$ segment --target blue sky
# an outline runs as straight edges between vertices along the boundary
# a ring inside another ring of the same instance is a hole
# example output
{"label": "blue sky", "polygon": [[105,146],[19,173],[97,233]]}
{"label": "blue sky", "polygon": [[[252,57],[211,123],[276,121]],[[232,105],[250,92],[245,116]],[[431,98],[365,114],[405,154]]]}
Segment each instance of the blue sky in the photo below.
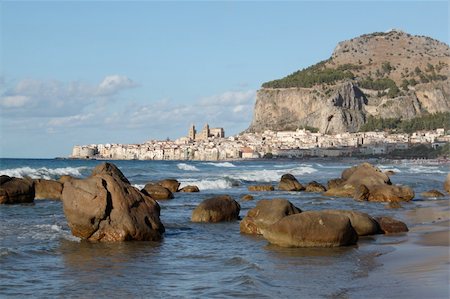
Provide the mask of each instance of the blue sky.
{"label": "blue sky", "polygon": [[1,140],[0,157],[44,157],[69,156],[73,144],[108,143],[140,143],[150,139],[178,138],[187,134],[188,126],[193,122],[200,128],[207,122],[213,127],[224,127],[227,135],[235,134],[247,128],[251,120],[256,91],[263,82],[279,78],[329,57],[338,42],[363,34],[397,28],[412,34],[430,36],[449,44],[449,1],[374,1],[353,1],[230,2],[76,1],[0,1],[0,126]]}

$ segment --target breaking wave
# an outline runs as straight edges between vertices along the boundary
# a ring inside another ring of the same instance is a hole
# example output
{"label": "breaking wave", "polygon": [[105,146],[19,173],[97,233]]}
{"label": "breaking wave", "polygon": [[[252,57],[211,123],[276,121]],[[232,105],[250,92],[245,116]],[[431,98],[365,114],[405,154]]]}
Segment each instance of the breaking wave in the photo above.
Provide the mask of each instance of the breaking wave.
{"label": "breaking wave", "polygon": [[227,168],[236,167],[235,165],[229,162],[214,163],[210,162],[209,163],[205,163],[203,164],[210,165],[217,167],[225,167]]}
{"label": "breaking wave", "polygon": [[235,186],[238,186],[239,184],[238,182],[232,179],[228,178],[220,178],[218,179],[212,179],[190,180],[181,180],[180,183],[180,189],[188,185],[195,185],[201,190],[199,191],[206,190],[227,189],[229,189]]}
{"label": "breaking wave", "polygon": [[195,166],[184,163],[178,163],[177,166],[180,170],[191,171],[198,171],[200,170],[196,167]]}
{"label": "breaking wave", "polygon": [[297,177],[307,174],[313,173],[318,171],[316,169],[310,166],[300,166],[295,168],[285,169],[265,170],[250,171],[238,173],[233,176],[234,179],[257,182],[271,182],[280,180],[281,176],[284,174],[289,173]]}
{"label": "breaking wave", "polygon": [[23,167],[18,168],[6,169],[0,170],[0,175],[6,175],[12,177],[19,177],[17,178],[29,177],[33,179],[45,179],[49,180],[52,179],[56,179],[63,175],[69,175],[75,177],[83,177],[82,171],[90,168],[88,167],[75,167],[53,168],[55,169],[44,167],[39,168]]}
{"label": "breaking wave", "polygon": [[440,174],[444,174],[448,172],[446,172],[438,168],[440,167],[436,166],[425,166],[420,165],[416,166],[413,166],[410,168],[406,170],[406,172],[414,174],[427,173],[434,174],[438,173]]}

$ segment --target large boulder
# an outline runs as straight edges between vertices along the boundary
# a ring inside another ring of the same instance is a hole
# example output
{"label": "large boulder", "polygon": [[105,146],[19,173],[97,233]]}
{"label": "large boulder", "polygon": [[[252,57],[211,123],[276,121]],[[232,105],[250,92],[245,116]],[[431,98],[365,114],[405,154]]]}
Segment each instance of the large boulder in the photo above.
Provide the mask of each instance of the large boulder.
{"label": "large boulder", "polygon": [[281,178],[278,187],[278,189],[284,191],[300,191],[304,189],[304,188],[301,183],[299,183],[297,179],[291,174],[283,174]]}
{"label": "large boulder", "polygon": [[188,192],[186,193],[200,192],[199,188],[197,186],[193,185],[188,185],[184,187],[179,190],[179,192]]}
{"label": "large boulder", "polygon": [[107,170],[103,173],[98,173],[86,179],[73,179],[64,183],[62,198],[64,212],[73,235],[91,241],[104,241],[108,242],[133,240],[154,241],[161,240],[164,231],[164,227],[160,220],[160,208],[157,202],[126,182],[117,175],[112,174]]}
{"label": "large boulder", "polygon": [[157,183],[157,184],[166,188],[172,192],[173,193],[178,192],[178,187],[179,189],[180,183],[175,179],[165,179],[158,182]]}
{"label": "large boulder", "polygon": [[0,177],[0,204],[12,204],[29,203],[33,202],[34,198],[34,192],[33,181],[29,179],[25,179],[6,176],[5,174]]}
{"label": "large boulder", "polygon": [[368,201],[384,202],[405,201],[409,201],[413,199],[415,195],[414,191],[410,187],[404,186],[383,185],[379,185],[371,188],[368,198]]}
{"label": "large boulder", "polygon": [[404,222],[394,219],[390,217],[376,217],[375,219],[378,223],[380,227],[381,232],[385,233],[386,234],[399,233],[408,232],[409,230],[407,226]]}
{"label": "large boulder", "polygon": [[116,165],[108,162],[105,162],[98,165],[92,170],[91,177],[95,176],[99,174],[107,174],[111,176],[115,177],[125,183],[130,184],[129,180],[125,177],[125,176]]}
{"label": "large boulder", "polygon": [[359,236],[373,235],[380,233],[380,229],[377,221],[369,215],[365,213],[357,211],[347,210],[322,210],[324,212],[336,215],[340,215],[348,217],[350,220],[351,224]]}
{"label": "large boulder", "polygon": [[342,215],[336,215],[324,212],[316,211],[309,211],[297,214],[286,216],[263,231],[263,235],[270,243],[284,247],[330,247],[345,246],[355,244],[358,239],[358,235],[352,226],[349,218]]}
{"label": "large boulder", "polygon": [[330,179],[327,183],[327,190],[333,189],[341,186],[345,181],[341,178],[337,178],[333,179]]}
{"label": "large boulder", "polygon": [[151,183],[147,183],[141,191],[143,193],[148,195],[152,198],[156,200],[158,200],[173,199],[174,197],[173,193],[168,189],[162,186],[155,184]]}
{"label": "large boulder", "polygon": [[446,179],[444,183],[444,190],[449,193],[450,193],[450,173],[449,173],[446,178]]}
{"label": "large boulder", "polygon": [[352,185],[348,184],[344,184],[337,187],[329,189],[324,193],[322,194],[326,196],[341,197],[353,197],[353,196],[355,192],[355,187]]}
{"label": "large boulder", "polygon": [[191,220],[194,222],[212,222],[233,221],[239,219],[240,205],[233,199],[227,195],[222,195],[206,199],[199,204],[194,210],[192,214]]}
{"label": "large boulder", "polygon": [[342,179],[345,180],[345,184],[350,184],[356,188],[360,185],[366,185],[370,190],[372,186],[380,185],[391,184],[389,176],[388,176],[376,167],[368,163],[362,163],[362,164],[352,167],[343,171],[341,175]]}
{"label": "large boulder", "polygon": [[61,198],[63,186],[62,182],[51,180],[39,179],[35,179],[34,181],[35,199],[47,199],[60,200]]}
{"label": "large boulder", "polygon": [[252,186],[248,186],[248,191],[258,192],[273,191],[275,190],[273,186],[271,185],[250,185]]}
{"label": "large boulder", "polygon": [[305,192],[325,192],[327,190],[326,187],[319,183],[315,181],[312,181],[308,183],[305,188]]}
{"label": "large boulder", "polygon": [[260,234],[269,226],[273,224],[283,218],[283,217],[301,212],[301,210],[293,205],[292,203],[285,199],[265,199],[258,201],[256,207],[249,210],[247,214],[244,218],[240,223],[240,232],[250,234]]}

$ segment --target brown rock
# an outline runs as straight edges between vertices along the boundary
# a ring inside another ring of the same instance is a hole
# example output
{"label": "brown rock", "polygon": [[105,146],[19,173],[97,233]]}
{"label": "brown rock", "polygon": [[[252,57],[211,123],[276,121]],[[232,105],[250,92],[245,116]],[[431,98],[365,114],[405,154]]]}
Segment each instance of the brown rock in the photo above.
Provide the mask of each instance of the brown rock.
{"label": "brown rock", "polygon": [[345,180],[345,184],[353,185],[356,189],[360,185],[365,185],[370,191],[373,186],[391,184],[389,177],[385,174],[379,169],[368,163],[363,163],[359,165],[352,167],[348,169],[344,170],[341,176]]}
{"label": "brown rock", "polygon": [[401,201],[409,201],[413,199],[415,195],[414,191],[410,187],[404,186],[380,185],[371,188],[369,196],[368,201],[384,202]]}
{"label": "brown rock", "polygon": [[390,217],[376,217],[375,219],[379,224],[381,231],[386,234],[408,232],[408,228],[405,223],[402,222],[394,219]]}
{"label": "brown rock", "polygon": [[173,179],[164,179],[164,180],[157,182],[157,184],[164,187],[168,189],[173,193],[177,192],[180,185],[180,184],[177,180]]}
{"label": "brown rock", "polygon": [[135,240],[156,241],[161,240],[164,231],[164,227],[160,220],[160,208],[157,202],[126,182],[115,174],[99,173],[86,179],[72,179],[64,184],[62,199],[65,216],[74,236],[91,241],[104,241],[109,242]]}
{"label": "brown rock", "polygon": [[274,187],[271,185],[251,185],[253,186],[248,186],[248,191],[260,192],[265,191],[274,191]]}
{"label": "brown rock", "polygon": [[34,198],[34,192],[33,181],[28,179],[17,178],[6,176],[1,176],[0,183],[0,204],[12,204],[29,203],[33,202]]}
{"label": "brown rock", "polygon": [[385,207],[385,208],[390,209],[397,209],[402,207],[402,205],[398,202],[389,202]]}
{"label": "brown rock", "polygon": [[278,189],[284,191],[300,191],[304,189],[304,188],[292,174],[283,174],[281,178],[278,187]]}
{"label": "brown rock", "polygon": [[58,181],[63,184],[68,181],[72,180],[74,178],[68,175],[62,175],[59,179]]}
{"label": "brown rock", "polygon": [[439,191],[437,190],[428,190],[430,191],[422,192],[421,195],[423,197],[427,197],[431,198],[444,197],[445,195]]}
{"label": "brown rock", "polygon": [[158,200],[173,199],[174,197],[173,193],[168,189],[162,186],[156,184],[150,183],[149,183],[145,185],[145,187],[140,191],[143,193],[148,195],[152,198],[156,200]]}
{"label": "brown rock", "polygon": [[448,193],[450,193],[450,173],[449,173],[446,178],[445,182],[444,183],[444,190]]}
{"label": "brown rock", "polygon": [[107,174],[111,176],[116,177],[120,180],[128,184],[130,184],[129,180],[125,177],[125,176],[116,165],[108,162],[104,162],[96,166],[92,171],[91,176],[94,176],[100,174]]}
{"label": "brown rock", "polygon": [[200,191],[198,187],[194,185],[188,185],[184,187],[179,190],[179,192],[198,192]]}
{"label": "brown rock", "polygon": [[344,180],[340,178],[335,178],[337,179],[332,179],[327,182],[327,188],[328,190],[331,189],[340,187],[345,182]]}
{"label": "brown rock", "polygon": [[345,246],[355,244],[358,238],[358,235],[352,226],[349,217],[316,211],[309,211],[284,217],[280,220],[263,231],[263,235],[270,243],[285,247],[330,247]]}
{"label": "brown rock", "polygon": [[35,195],[35,199],[47,199],[60,200],[61,198],[63,186],[62,182],[51,180],[39,179],[35,179],[34,182]]}
{"label": "brown rock", "polygon": [[327,190],[326,187],[319,183],[315,181],[311,181],[313,182],[310,182],[306,185],[305,190],[307,192],[325,192]]}
{"label": "brown rock", "polygon": [[390,177],[391,176],[397,174],[392,170],[386,170],[388,171],[384,171],[384,175],[385,174]]}
{"label": "brown rock", "polygon": [[240,223],[240,232],[250,234],[262,234],[263,230],[283,218],[283,217],[301,212],[301,210],[293,205],[292,203],[285,199],[270,199],[272,200],[263,199],[258,202],[255,208],[249,210],[247,214],[244,218]]}
{"label": "brown rock", "polygon": [[359,236],[373,235],[380,233],[380,229],[377,221],[369,215],[365,213],[357,211],[347,210],[322,210],[324,212],[332,214],[345,216],[350,219],[351,224]]}
{"label": "brown rock", "polygon": [[194,210],[192,214],[191,220],[194,222],[212,222],[233,221],[239,219],[240,205],[228,195],[222,195],[210,198],[209,198],[201,202]]}
{"label": "brown rock", "polygon": [[345,184],[338,187],[327,190],[323,195],[327,196],[342,197],[349,197],[349,198],[353,197],[353,195],[355,191],[355,187],[353,185],[349,185]]}
{"label": "brown rock", "polygon": [[366,201],[368,200],[369,196],[370,193],[368,188],[364,185],[359,185],[355,190],[353,194],[353,197],[355,200]]}
{"label": "brown rock", "polygon": [[254,199],[254,197],[252,195],[248,194],[241,197],[242,202],[243,201],[250,201]]}

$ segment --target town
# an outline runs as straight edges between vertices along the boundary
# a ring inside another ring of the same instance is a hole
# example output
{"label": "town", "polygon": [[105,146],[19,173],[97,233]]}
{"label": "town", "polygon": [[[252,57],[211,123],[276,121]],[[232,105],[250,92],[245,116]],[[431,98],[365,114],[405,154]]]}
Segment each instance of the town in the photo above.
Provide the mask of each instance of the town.
{"label": "town", "polygon": [[209,161],[266,158],[291,158],[314,157],[340,157],[362,155],[384,155],[396,150],[407,149],[414,145],[427,144],[431,147],[436,148],[444,145],[450,141],[450,135],[443,129],[416,132],[411,134],[401,133],[394,134],[386,132],[370,132],[348,133],[329,135],[321,133],[313,133],[305,129],[298,129],[294,131],[283,131],[277,132],[268,130],[261,133],[242,133],[235,136],[225,137],[224,128],[210,128],[207,123],[199,134],[193,124],[189,129],[188,136],[179,138],[174,141],[169,140],[161,141],[153,140],[140,144],[103,144],[75,145],[70,158],[83,159],[149,160],[190,160]]}

